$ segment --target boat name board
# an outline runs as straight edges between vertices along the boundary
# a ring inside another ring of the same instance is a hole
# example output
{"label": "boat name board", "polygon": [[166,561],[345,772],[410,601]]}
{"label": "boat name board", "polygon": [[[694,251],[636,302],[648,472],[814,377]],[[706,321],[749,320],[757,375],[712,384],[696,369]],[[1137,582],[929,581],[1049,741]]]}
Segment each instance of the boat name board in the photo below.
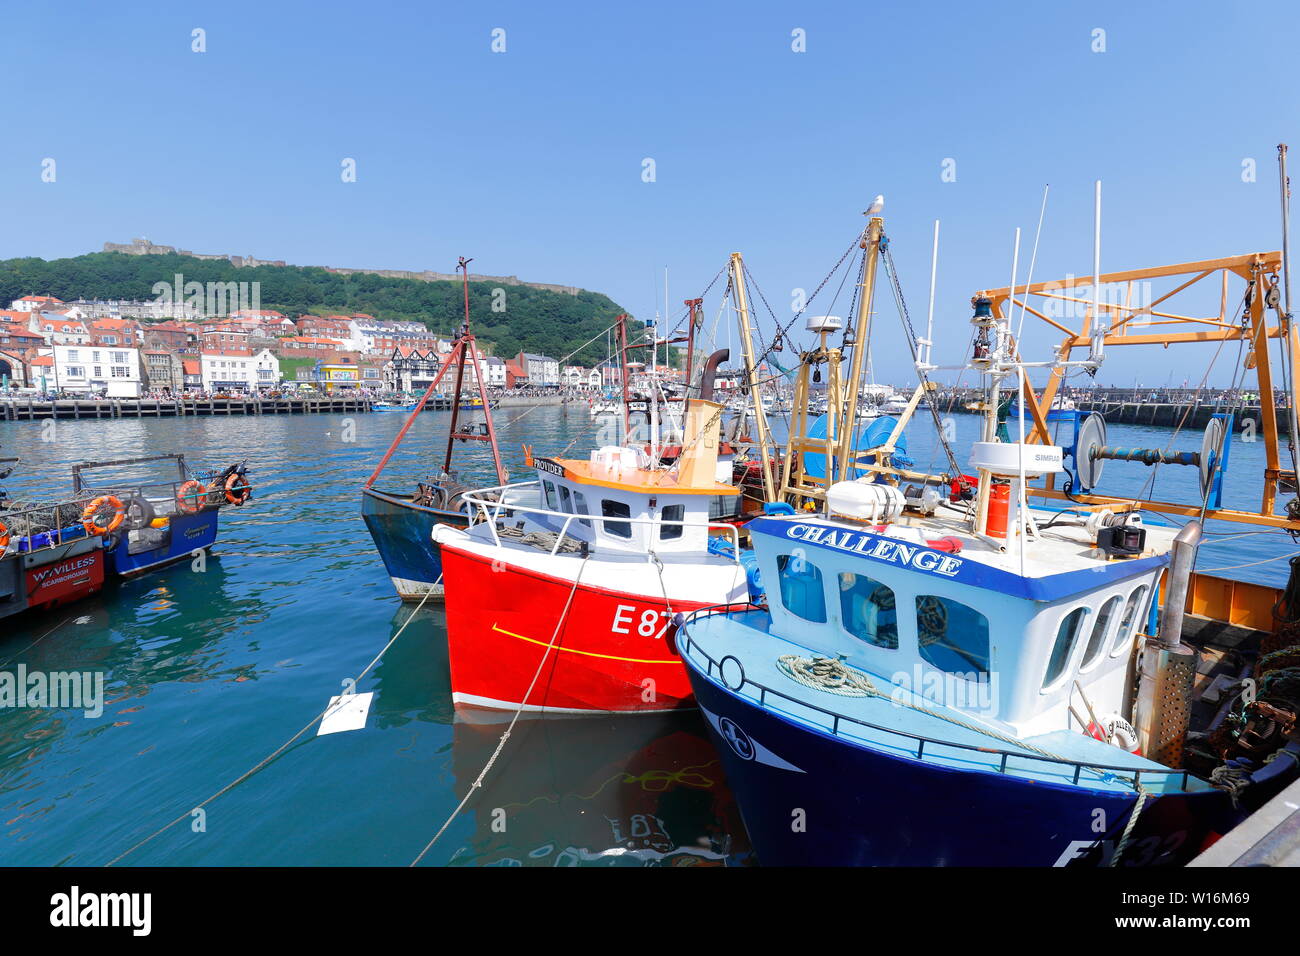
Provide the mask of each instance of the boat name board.
{"label": "boat name board", "polygon": [[921,571],[948,577],[956,576],[965,562],[961,559],[917,545],[876,536],[869,533],[810,524],[793,524],[785,530],[788,538],[856,554],[891,563],[907,565]]}
{"label": "boat name board", "polygon": [[537,470],[546,472],[559,477],[564,477],[566,473],[563,466],[552,460],[544,458],[533,458],[533,465]]}
{"label": "boat name board", "polygon": [[745,526],[751,533],[798,541],[818,548],[911,569],[929,575],[988,590],[997,591],[1007,596],[1042,602],[1055,602],[1126,579],[1138,578],[1166,565],[1170,559],[1168,553],[1119,561],[1097,561],[1093,567],[1036,576],[1025,576],[975,560],[964,559],[917,544],[882,536],[865,531],[776,517],[760,517]]}

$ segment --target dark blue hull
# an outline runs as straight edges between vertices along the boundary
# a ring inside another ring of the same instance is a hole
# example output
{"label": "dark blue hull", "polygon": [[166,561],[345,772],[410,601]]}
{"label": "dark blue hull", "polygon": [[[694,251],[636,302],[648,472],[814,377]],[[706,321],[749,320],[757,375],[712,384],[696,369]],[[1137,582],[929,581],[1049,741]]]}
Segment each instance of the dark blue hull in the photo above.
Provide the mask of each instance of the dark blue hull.
{"label": "dark blue hull", "polygon": [[[1102,865],[1109,863],[1135,803],[1136,795],[1056,785],[1004,774],[960,771],[878,751],[798,724],[726,691],[688,665],[687,670],[761,864],[781,866],[1015,866]],[[1149,796],[1119,863],[1123,866],[1184,864],[1206,844],[1236,823],[1239,815],[1225,792],[1217,790]]]}
{"label": "dark blue hull", "polygon": [[111,573],[124,578],[137,575],[192,557],[196,551],[207,550],[214,544],[217,536],[219,510],[214,508],[193,514],[177,514],[171,517],[168,527],[159,529],[147,528],[127,533],[119,532],[112,547],[106,550],[107,568]]}
{"label": "dark blue hull", "polygon": [[442,569],[440,556],[431,539],[432,530],[437,523],[466,528],[468,521],[466,514],[416,505],[407,497],[390,494],[371,488],[363,490],[362,515],[398,594],[404,600],[422,600],[426,594],[438,595],[442,594]]}

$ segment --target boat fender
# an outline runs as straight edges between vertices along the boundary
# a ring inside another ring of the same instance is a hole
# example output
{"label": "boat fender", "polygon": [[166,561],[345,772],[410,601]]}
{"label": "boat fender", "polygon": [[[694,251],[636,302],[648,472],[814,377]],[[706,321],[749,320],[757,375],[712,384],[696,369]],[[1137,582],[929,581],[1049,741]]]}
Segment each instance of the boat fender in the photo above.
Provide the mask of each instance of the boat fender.
{"label": "boat fender", "polygon": [[926,545],[933,550],[954,554],[960,553],[962,549],[962,542],[954,536],[945,536],[938,539],[926,541]]}
{"label": "boat fender", "polygon": [[[763,504],[763,513],[766,515],[795,515],[794,509],[790,504],[783,502],[768,502]],[[754,463],[751,467],[757,469],[759,463]]]}
{"label": "boat fender", "polygon": [[[104,495],[96,498],[85,507],[81,517],[82,523],[86,530],[87,534],[107,534],[117,529],[125,519],[125,508],[120,499],[112,495]],[[101,525],[98,520],[99,511],[105,506],[112,508],[112,516],[106,525]]]}
{"label": "boat fender", "polygon": [[128,499],[125,506],[126,516],[126,530],[135,530],[151,526],[156,516],[154,508],[148,500],[142,497]]}
{"label": "boat fender", "polygon": [[180,511],[187,514],[194,514],[201,510],[206,493],[200,482],[192,479],[183,483],[178,490],[176,496],[177,505]]}

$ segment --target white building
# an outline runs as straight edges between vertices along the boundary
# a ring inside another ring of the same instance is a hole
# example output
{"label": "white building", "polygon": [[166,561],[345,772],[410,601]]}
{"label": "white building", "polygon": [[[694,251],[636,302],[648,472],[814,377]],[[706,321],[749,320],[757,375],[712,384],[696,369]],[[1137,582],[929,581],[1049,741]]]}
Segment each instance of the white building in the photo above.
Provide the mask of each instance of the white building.
{"label": "white building", "polygon": [[53,349],[53,380],[49,385],[67,392],[92,393],[106,393],[116,397],[138,397],[143,387],[142,367],[139,348],[87,347],[82,345],[54,344]]}
{"label": "white building", "polygon": [[504,360],[494,355],[479,359],[479,367],[484,377],[484,381],[487,387],[505,389],[507,381],[507,372]]}
{"label": "white building", "polygon": [[32,312],[28,327],[29,331],[44,336],[47,345],[88,345],[91,341],[90,329],[82,321],[59,312]]}
{"label": "white building", "polygon": [[62,300],[52,296],[39,296],[29,295],[12,301],[10,308],[12,311],[27,312],[38,312],[42,310],[54,308],[64,304]]}
{"label": "white building", "polygon": [[531,353],[521,352],[515,361],[528,375],[529,385],[533,387],[544,386],[559,386],[561,382],[560,367],[558,361],[548,356]]}
{"label": "white building", "polygon": [[227,391],[251,392],[263,388],[274,387],[280,383],[280,366],[278,358],[268,348],[256,351],[241,349],[230,349],[200,352],[202,389],[212,392]]}
{"label": "white building", "polygon": [[194,304],[181,301],[147,300],[84,300],[80,299],[68,304],[69,315],[74,311],[86,319],[112,319],[135,318],[158,319],[181,319],[190,320],[202,318],[203,312]]}

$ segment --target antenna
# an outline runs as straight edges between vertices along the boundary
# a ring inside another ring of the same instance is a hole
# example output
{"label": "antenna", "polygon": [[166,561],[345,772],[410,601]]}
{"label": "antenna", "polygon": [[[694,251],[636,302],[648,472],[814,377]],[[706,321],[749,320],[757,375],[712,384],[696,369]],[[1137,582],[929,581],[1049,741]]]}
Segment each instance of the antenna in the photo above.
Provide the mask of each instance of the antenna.
{"label": "antenna", "polygon": [[940,221],[936,218],[934,225],[932,256],[932,268],[930,280],[926,338],[921,342],[922,348],[922,358],[918,366],[927,370],[936,368],[932,365],[933,327],[936,280]]}
{"label": "antenna", "polygon": [[1108,321],[1103,320],[1101,311],[1100,280],[1102,185],[1099,178],[1095,183],[1094,222],[1094,269],[1092,334],[1091,349],[1089,360],[1094,367],[1099,367],[1104,359],[1104,339],[1108,329]]}

